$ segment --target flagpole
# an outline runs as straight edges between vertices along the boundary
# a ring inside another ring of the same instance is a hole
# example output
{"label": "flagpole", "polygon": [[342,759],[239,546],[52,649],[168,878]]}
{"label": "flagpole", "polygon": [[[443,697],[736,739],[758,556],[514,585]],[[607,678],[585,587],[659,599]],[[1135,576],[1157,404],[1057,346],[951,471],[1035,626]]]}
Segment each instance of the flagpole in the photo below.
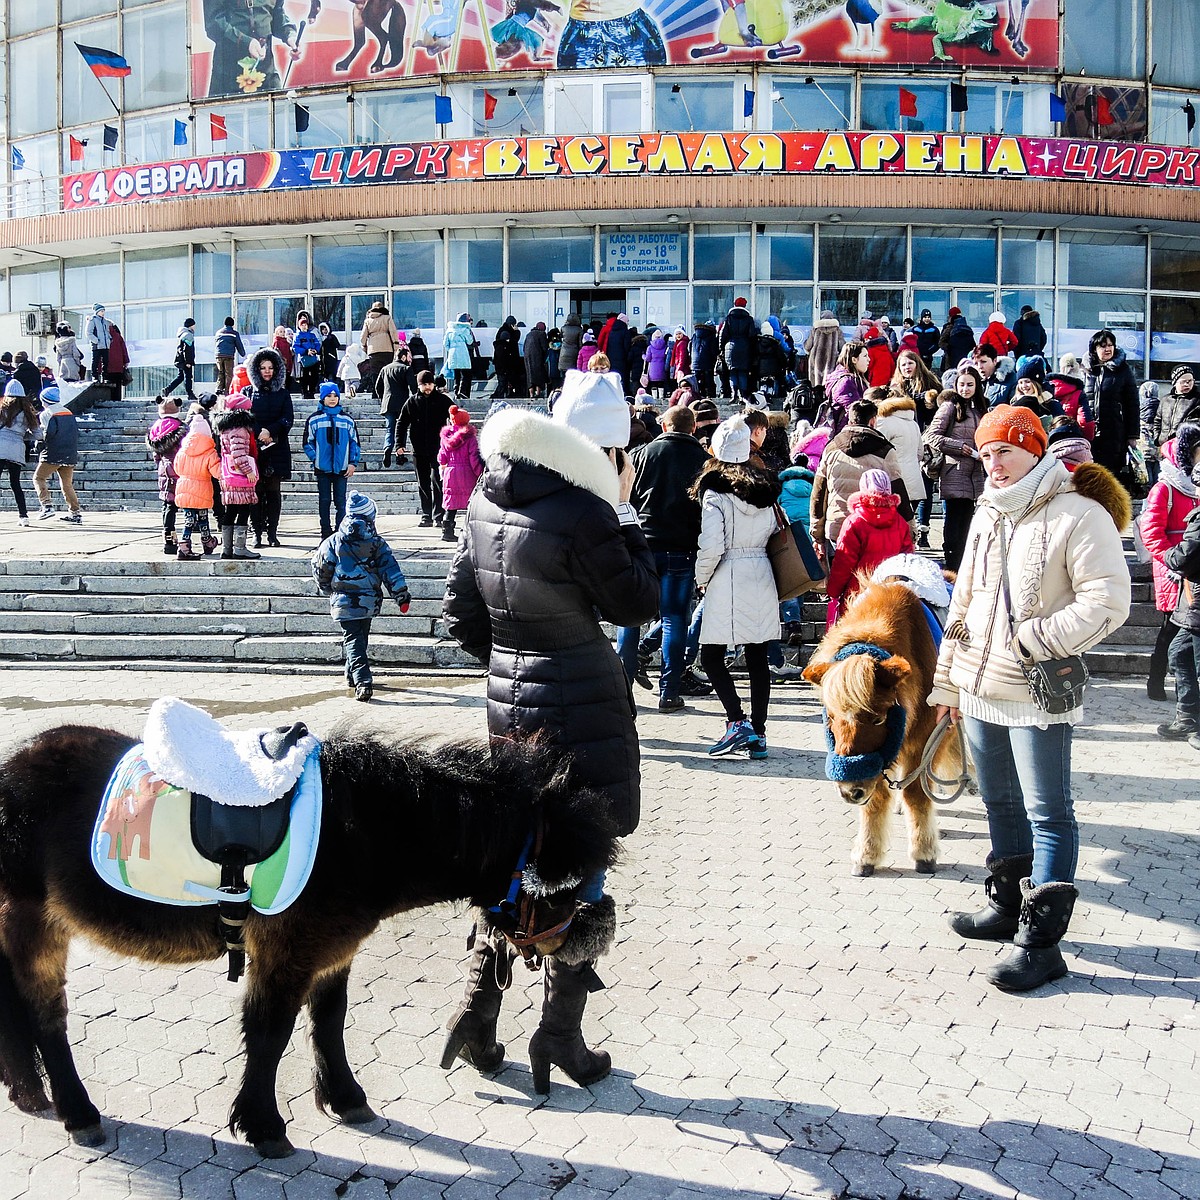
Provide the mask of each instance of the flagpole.
{"label": "flagpole", "polygon": [[104,94],[113,106],[115,114],[120,118],[122,113],[120,108],[117,103],[112,97],[107,90],[99,76],[95,76]]}

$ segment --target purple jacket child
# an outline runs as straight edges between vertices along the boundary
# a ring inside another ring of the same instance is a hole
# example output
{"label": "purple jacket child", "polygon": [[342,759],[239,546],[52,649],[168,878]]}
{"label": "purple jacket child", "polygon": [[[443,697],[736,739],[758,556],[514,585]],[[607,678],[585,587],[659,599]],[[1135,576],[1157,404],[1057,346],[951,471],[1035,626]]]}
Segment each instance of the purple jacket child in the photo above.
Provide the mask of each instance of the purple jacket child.
{"label": "purple jacket child", "polygon": [[175,488],[178,477],[173,465],[173,460],[187,431],[186,425],[174,415],[167,413],[159,417],[150,427],[146,436],[146,444],[155,457],[156,463],[159,499],[168,505],[175,502]]}
{"label": "purple jacket child", "polygon": [[446,512],[465,510],[477,482],[484,470],[484,463],[480,454],[476,432],[471,425],[469,411],[452,405],[449,411],[451,423],[441,428],[438,461],[442,469],[443,502]]}
{"label": "purple jacket child", "polygon": [[643,357],[647,376],[651,384],[660,384],[668,380],[669,370],[667,359],[669,348],[662,330],[656,329]]}

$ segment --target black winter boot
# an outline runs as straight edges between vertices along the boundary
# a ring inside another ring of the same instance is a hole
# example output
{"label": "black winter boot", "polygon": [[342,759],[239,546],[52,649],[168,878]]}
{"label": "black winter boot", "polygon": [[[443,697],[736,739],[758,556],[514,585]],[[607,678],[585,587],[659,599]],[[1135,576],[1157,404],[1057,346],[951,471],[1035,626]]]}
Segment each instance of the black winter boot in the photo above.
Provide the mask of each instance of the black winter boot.
{"label": "black winter boot", "polygon": [[467,988],[463,1001],[447,1026],[448,1033],[441,1060],[441,1068],[448,1071],[457,1058],[461,1058],[483,1074],[491,1074],[504,1065],[504,1046],[496,1041],[496,1029],[503,998],[502,981],[506,986],[511,974],[511,955],[506,942],[498,949],[487,933],[477,929],[467,975]]}
{"label": "black winter boot", "polygon": [[990,873],[985,880],[987,906],[975,913],[957,912],[952,914],[949,923],[953,931],[965,938],[1002,941],[1011,938],[1017,932],[1021,898],[1020,881],[1029,876],[1033,865],[1033,855],[1023,855],[1000,859],[989,853],[985,863]]}
{"label": "black winter boot", "polygon": [[568,966],[552,956],[545,960],[545,993],[540,1025],[530,1040],[529,1053],[535,1091],[541,1094],[549,1093],[550,1065],[560,1066],[578,1085],[585,1086],[606,1077],[611,1069],[611,1058],[605,1051],[593,1052],[587,1047],[581,1031],[581,1023],[589,992],[603,988],[590,961]]}
{"label": "black winter boot", "polygon": [[1071,883],[1051,882],[1034,888],[1026,877],[1020,884],[1022,895],[1018,929],[1014,939],[1014,947],[1008,956],[989,970],[987,979],[995,986],[1005,991],[1024,992],[1066,975],[1068,970],[1057,945],[1067,930],[1078,891]]}

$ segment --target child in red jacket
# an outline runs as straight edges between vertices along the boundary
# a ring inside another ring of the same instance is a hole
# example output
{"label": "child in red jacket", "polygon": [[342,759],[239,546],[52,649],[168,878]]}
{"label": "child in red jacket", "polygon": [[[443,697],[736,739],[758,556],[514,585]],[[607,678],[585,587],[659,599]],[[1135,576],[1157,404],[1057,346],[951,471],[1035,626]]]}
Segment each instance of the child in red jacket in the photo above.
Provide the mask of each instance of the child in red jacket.
{"label": "child in red jacket", "polygon": [[833,625],[859,587],[859,572],[869,573],[889,557],[913,551],[913,540],[910,526],[899,514],[899,497],[892,493],[891,480],[885,470],[871,469],[864,472],[860,480],[859,490],[850,497],[850,514],[841,528],[827,583],[827,593],[829,597],[828,624]]}
{"label": "child in red jacket", "polygon": [[1017,348],[1018,340],[1014,333],[1006,326],[1004,312],[996,311],[991,314],[988,324],[979,340],[980,345],[990,345],[995,348],[998,357],[1009,354]]}

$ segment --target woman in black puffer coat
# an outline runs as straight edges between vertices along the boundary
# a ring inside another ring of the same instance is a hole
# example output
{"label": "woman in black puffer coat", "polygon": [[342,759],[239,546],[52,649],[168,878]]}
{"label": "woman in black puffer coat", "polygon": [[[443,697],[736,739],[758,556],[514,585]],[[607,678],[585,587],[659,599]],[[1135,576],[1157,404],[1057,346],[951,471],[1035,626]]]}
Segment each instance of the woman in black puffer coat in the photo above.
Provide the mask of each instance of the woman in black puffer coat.
{"label": "woman in black puffer coat", "polygon": [[278,528],[282,506],[281,483],[291,479],[291,461],[289,431],[295,421],[292,400],[286,385],[286,374],[282,357],[272,349],[263,349],[253,354],[247,370],[251,383],[251,409],[259,450],[258,503],[252,515],[255,548],[262,548],[264,534],[269,546],[279,547]]}
{"label": "woman in black puffer coat", "polygon": [[1096,427],[1092,445],[1093,459],[1119,477],[1126,476],[1128,449],[1140,437],[1140,403],[1136,378],[1124,352],[1117,347],[1115,335],[1111,330],[1103,329],[1092,336],[1089,345],[1085,392]]}
{"label": "woman in black puffer coat", "polygon": [[[579,783],[608,793],[614,825],[623,836],[637,828],[640,808],[640,758],[629,682],[599,621],[633,627],[654,618],[660,589],[654,561],[631,506],[620,502],[632,481],[631,467],[618,478],[613,459],[599,445],[624,446],[629,434],[628,409],[614,376],[571,372],[552,419],[512,408],[490,417],[479,439],[487,467],[468,506],[465,532],[449,574],[443,612],[448,632],[468,651],[488,664],[488,728],[494,740],[545,734],[553,744],[571,751]],[[585,885],[568,945],[547,960],[542,1022],[529,1047],[536,1088],[544,1092],[551,1062],[582,1084],[604,1077],[611,1065],[607,1054],[589,1051],[579,1030],[596,956],[606,949],[616,927],[613,904],[599,880]],[[465,1001],[450,1023],[443,1067],[460,1056],[485,1073],[500,1068],[504,1051],[494,1038],[502,994],[496,982],[497,957],[508,953],[488,935],[476,937]]]}

